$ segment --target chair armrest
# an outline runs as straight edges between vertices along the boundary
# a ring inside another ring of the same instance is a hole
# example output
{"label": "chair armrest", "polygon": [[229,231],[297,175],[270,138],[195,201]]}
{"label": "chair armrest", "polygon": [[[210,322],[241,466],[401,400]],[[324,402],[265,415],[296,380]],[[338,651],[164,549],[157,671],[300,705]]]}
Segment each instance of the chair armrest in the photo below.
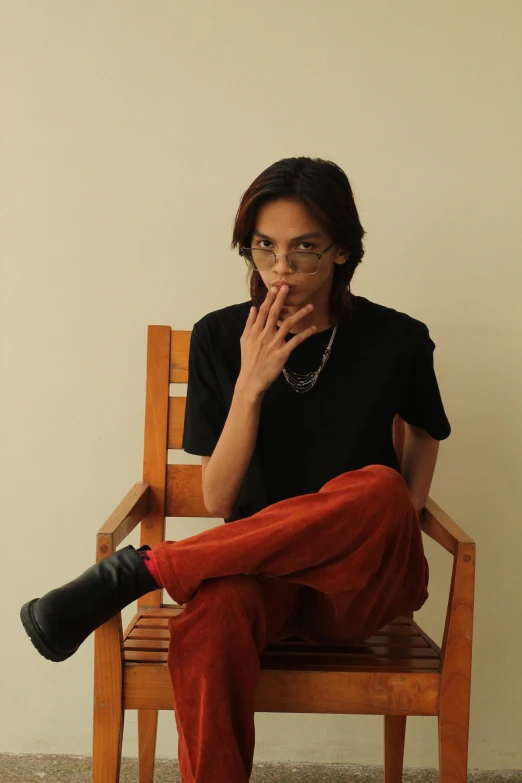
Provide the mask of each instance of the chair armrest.
{"label": "chair armrest", "polygon": [[114,552],[119,545],[149,512],[151,495],[149,483],[137,481],[97,533],[97,561],[101,560]]}
{"label": "chair armrest", "polygon": [[441,654],[442,678],[441,693],[452,692],[451,697],[461,701],[469,712],[469,686],[471,667],[474,607],[475,563],[476,543],[429,497],[420,521],[422,530],[453,555],[453,567]]}
{"label": "chair armrest", "polygon": [[421,519],[421,529],[430,537],[438,543],[449,552],[456,556],[459,545],[464,544],[474,544],[473,539],[468,536],[466,532],[459,527],[429,496],[428,498]]}

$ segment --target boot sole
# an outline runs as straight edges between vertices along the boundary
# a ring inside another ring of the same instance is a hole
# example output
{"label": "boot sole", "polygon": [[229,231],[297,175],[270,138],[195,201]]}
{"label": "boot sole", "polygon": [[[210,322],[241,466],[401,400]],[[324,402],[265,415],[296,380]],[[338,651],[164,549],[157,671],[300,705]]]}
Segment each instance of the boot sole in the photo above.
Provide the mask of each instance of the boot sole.
{"label": "boot sole", "polygon": [[47,659],[54,662],[62,662],[71,656],[75,651],[65,654],[57,653],[48,646],[33,615],[33,606],[38,599],[33,599],[25,604],[22,608],[20,614],[21,620],[24,628],[34,646],[41,655]]}

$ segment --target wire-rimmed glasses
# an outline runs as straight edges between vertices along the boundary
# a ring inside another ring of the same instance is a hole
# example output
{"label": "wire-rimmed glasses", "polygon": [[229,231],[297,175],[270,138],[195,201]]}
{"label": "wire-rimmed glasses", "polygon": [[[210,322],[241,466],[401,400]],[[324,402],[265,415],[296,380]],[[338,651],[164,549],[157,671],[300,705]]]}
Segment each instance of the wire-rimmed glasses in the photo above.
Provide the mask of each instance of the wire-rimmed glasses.
{"label": "wire-rimmed glasses", "polygon": [[277,260],[277,256],[285,256],[288,265],[294,273],[305,274],[313,274],[317,273],[322,257],[335,245],[335,241],[321,253],[316,253],[305,251],[294,251],[284,254],[276,254],[272,250],[264,248],[253,248],[241,247],[239,250],[240,255],[245,259],[245,262],[249,268],[262,272],[269,271],[275,264]]}

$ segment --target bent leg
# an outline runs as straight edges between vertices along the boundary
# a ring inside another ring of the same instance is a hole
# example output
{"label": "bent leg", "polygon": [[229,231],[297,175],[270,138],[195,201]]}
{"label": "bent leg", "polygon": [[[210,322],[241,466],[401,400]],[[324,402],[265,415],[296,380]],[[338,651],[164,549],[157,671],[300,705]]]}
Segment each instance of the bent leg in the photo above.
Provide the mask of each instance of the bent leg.
{"label": "bent leg", "polygon": [[368,598],[368,602],[380,600],[389,589],[388,609],[397,604],[397,594],[407,596],[408,612],[420,608],[426,599],[426,567],[419,521],[404,478],[396,471],[383,465],[371,465],[359,470],[343,473],[325,484],[318,492],[287,499],[274,504],[247,518],[218,526],[178,542],[164,542],[152,550],[164,585],[175,601],[183,605],[206,579],[241,574],[280,579],[287,582],[309,587],[330,596],[341,593],[353,595],[374,584],[376,589]]}
{"label": "bent leg", "polygon": [[252,771],[255,737],[254,716],[254,701],[260,674],[259,655],[266,645],[276,640],[291,619],[301,591],[300,586],[246,576],[233,576],[206,580],[181,612],[169,622],[170,637],[168,663],[175,698],[175,717],[179,735],[178,755],[182,783],[247,783]]}
{"label": "bent leg", "polygon": [[398,617],[420,609],[428,596],[429,569],[426,559],[420,552],[404,557],[398,547],[393,559],[385,559],[363,588],[359,590],[349,590],[330,595],[304,586],[301,598],[302,610],[296,620],[294,633],[310,644],[330,645],[341,644],[346,645],[359,643],[374,635],[382,627]]}

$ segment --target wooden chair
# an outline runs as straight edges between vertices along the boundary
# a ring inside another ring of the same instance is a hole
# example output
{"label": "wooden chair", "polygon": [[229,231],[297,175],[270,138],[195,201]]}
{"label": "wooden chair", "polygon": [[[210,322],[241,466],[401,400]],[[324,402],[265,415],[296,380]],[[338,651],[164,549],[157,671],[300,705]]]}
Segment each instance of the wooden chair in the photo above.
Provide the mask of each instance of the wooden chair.
{"label": "wooden chair", "polygon": [[[453,555],[453,571],[443,640],[440,648],[414,621],[412,617],[400,617],[358,647],[313,647],[293,637],[267,647],[260,657],[262,672],[256,700],[256,711],[297,713],[384,714],[385,783],[398,783],[402,778],[406,715],[438,716],[440,773],[441,783],[466,783],[467,765],[475,559],[475,543],[429,497],[424,514],[423,531]],[[95,681],[92,783],[115,783],[119,780],[124,710],[138,710],[139,756],[139,783],[152,783],[153,777],[158,710],[173,710],[175,706],[167,666],[168,618],[184,610],[180,606],[163,606],[161,589],[140,598],[136,614],[123,634],[120,614],[95,631]],[[201,466],[167,464],[168,449],[181,449],[185,404],[185,397],[170,397],[170,383],[187,383],[191,331],[174,331],[168,326],[148,326],[145,428],[143,480],[134,485],[97,534],[97,561],[111,554],[141,521],[141,545],[155,546],[164,539],[165,517],[209,517],[202,500]],[[394,422],[394,445],[401,462],[405,423],[397,417]]]}

